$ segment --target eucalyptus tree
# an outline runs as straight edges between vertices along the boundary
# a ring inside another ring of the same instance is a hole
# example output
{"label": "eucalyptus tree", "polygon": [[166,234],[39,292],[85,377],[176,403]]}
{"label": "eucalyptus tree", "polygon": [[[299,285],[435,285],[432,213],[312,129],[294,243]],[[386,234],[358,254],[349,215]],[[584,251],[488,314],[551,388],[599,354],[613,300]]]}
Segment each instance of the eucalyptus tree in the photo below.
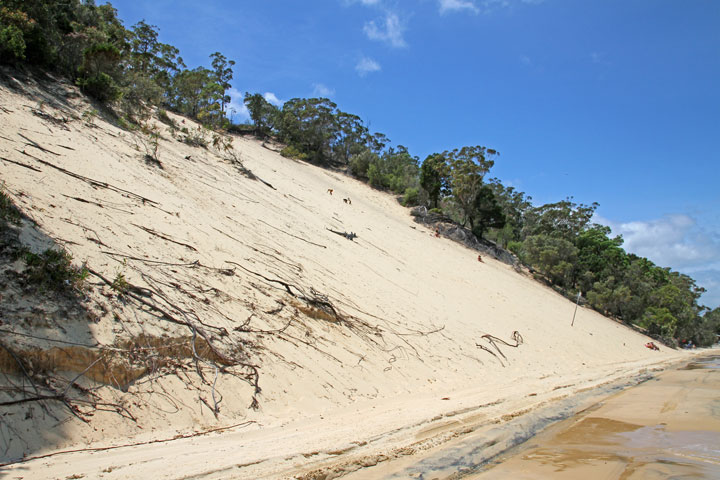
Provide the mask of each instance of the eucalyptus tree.
{"label": "eucalyptus tree", "polygon": [[497,151],[481,146],[468,146],[444,152],[443,155],[446,159],[448,171],[448,188],[451,199],[460,210],[461,216],[460,222],[464,227],[469,221],[472,227],[476,206],[476,199],[483,186],[483,179],[494,164],[494,158],[498,155]]}
{"label": "eucalyptus tree", "polygon": [[498,202],[496,197],[492,189],[487,185],[483,185],[475,198],[473,212],[470,218],[471,227],[473,232],[478,238],[482,239],[484,235],[490,228],[501,229],[505,226],[506,221],[506,217],[501,206]]}
{"label": "eucalyptus tree", "polygon": [[435,153],[428,156],[423,162],[420,169],[420,176],[419,181],[420,185],[426,192],[432,208],[437,208],[440,197],[447,189],[447,179],[448,167],[446,158],[443,154]]}
{"label": "eucalyptus tree", "polygon": [[285,103],[279,116],[279,126],[281,139],[307,155],[310,161],[326,165],[332,158],[332,148],[339,134],[339,130],[335,116],[337,105],[326,98],[293,98]]}
{"label": "eucalyptus tree", "polygon": [[224,117],[226,113],[226,107],[230,102],[232,98],[226,93],[231,87],[230,81],[233,79],[233,71],[232,67],[235,65],[235,61],[227,59],[224,55],[219,52],[215,52],[209,56],[212,60],[211,63],[214,79],[218,86],[216,100],[219,104],[219,112],[221,117]]}
{"label": "eucalyptus tree", "polygon": [[278,119],[279,109],[270,103],[260,93],[251,94],[247,92],[244,97],[244,103],[248,110],[251,119],[255,126],[256,130],[258,136],[263,137],[270,135],[273,130]]}

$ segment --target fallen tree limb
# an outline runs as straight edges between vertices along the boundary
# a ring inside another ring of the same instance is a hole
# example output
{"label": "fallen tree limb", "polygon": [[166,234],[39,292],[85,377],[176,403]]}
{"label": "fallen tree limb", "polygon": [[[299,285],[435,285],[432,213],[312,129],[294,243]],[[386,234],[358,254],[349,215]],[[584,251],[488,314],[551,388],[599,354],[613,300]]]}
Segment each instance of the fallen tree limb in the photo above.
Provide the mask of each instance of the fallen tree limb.
{"label": "fallen tree limb", "polygon": [[[481,338],[487,340],[489,344],[493,346],[500,356],[507,361],[507,358],[497,344],[498,342],[509,347],[516,348],[524,342],[523,338],[518,331],[513,331],[511,338],[515,344],[510,343],[498,337],[488,334],[483,335]],[[476,343],[476,346],[498,358],[503,366],[504,368],[504,364],[498,355],[487,347]]]}
{"label": "fallen tree limb", "polygon": [[125,258],[138,261],[145,263],[156,264],[160,265],[173,266],[196,267],[201,266],[198,260],[188,263],[177,263],[167,262],[156,260],[147,259],[118,253],[105,251],[101,251],[101,253],[111,256]]}
{"label": "fallen tree limb", "polygon": [[0,160],[22,167],[38,172],[42,172],[43,171],[39,169],[30,165],[15,161],[2,157],[0,157]]}
{"label": "fallen tree limb", "polygon": [[32,140],[20,133],[18,133],[19,136],[23,138],[28,142],[30,142],[25,145],[31,146],[46,153],[49,153],[56,156],[60,156],[60,154],[49,150],[41,146],[36,142]]}
{"label": "fallen tree limb", "polygon": [[[83,203],[94,205],[100,208],[104,208],[107,206],[100,203],[79,197],[68,196],[63,194],[64,197]],[[134,212],[111,206],[106,207],[112,209],[119,211],[133,215],[134,215]]]}
{"label": "fallen tree limb", "polygon": [[170,242],[183,246],[197,252],[198,250],[194,247],[186,243],[180,242],[175,240],[171,238],[166,235],[156,231],[150,228],[135,224],[131,222],[132,225],[145,231],[153,235],[163,239]]}
{"label": "fallen tree limb", "polygon": [[59,171],[67,175],[87,183],[96,188],[103,188],[111,190],[134,199],[139,200],[143,203],[148,203],[155,206],[159,206],[159,203],[136,193],[114,186],[108,183],[92,179],[57,166],[49,162],[43,160],[28,153],[23,150],[18,150],[18,152],[30,157],[42,164]]}
{"label": "fallen tree limb", "polygon": [[353,232],[349,232],[351,233],[336,231],[329,228],[325,228],[329,231],[345,238],[351,241],[352,241],[358,236]]}

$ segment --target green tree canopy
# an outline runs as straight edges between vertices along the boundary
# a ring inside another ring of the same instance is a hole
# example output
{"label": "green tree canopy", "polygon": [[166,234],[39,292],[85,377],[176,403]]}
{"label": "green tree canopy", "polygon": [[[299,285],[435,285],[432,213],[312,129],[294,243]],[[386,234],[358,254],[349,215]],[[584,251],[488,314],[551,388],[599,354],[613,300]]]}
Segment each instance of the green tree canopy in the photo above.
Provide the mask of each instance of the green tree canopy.
{"label": "green tree canopy", "polygon": [[492,189],[487,185],[483,185],[475,198],[473,213],[473,232],[478,238],[482,239],[485,232],[490,228],[500,229],[504,227],[506,222],[506,218],[502,208],[497,201]]}
{"label": "green tree canopy", "polygon": [[446,159],[448,168],[448,183],[449,195],[461,213],[460,223],[464,226],[469,221],[472,229],[475,216],[476,198],[482,187],[484,178],[494,164],[494,159],[498,154],[495,150],[480,146],[467,146],[460,149],[444,152],[443,155]]}
{"label": "green tree canopy", "polygon": [[428,156],[423,163],[420,170],[420,185],[426,192],[433,208],[437,208],[440,197],[443,192],[447,190],[447,173],[448,169],[446,157],[442,154],[435,153]]}
{"label": "green tree canopy", "polygon": [[529,209],[525,215],[525,223],[522,234],[526,237],[539,234],[558,236],[573,241],[588,225],[598,205],[596,202],[591,205],[577,204],[573,202],[571,197],[563,201],[547,204]]}
{"label": "green tree canopy", "polygon": [[256,128],[257,134],[261,137],[269,136],[274,128],[278,118],[279,113],[279,109],[270,103],[259,93],[251,94],[247,92],[244,98],[244,103],[248,109],[251,118]]}

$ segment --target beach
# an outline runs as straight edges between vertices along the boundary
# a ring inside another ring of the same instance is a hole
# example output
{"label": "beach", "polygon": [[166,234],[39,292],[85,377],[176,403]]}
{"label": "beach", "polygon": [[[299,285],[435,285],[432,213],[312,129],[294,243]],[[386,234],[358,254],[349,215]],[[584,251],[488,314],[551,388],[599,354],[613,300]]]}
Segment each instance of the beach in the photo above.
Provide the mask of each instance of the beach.
{"label": "beach", "polygon": [[[85,402],[73,411],[61,402],[26,402],[9,405],[0,424],[1,470],[8,478],[196,478],[333,478],[442,448],[457,439],[540,411],[543,407],[616,382],[633,382],[694,355],[662,346],[658,352],[644,347],[650,339],[633,328],[576,304],[533,278],[528,271],[473,251],[418,224],[396,198],[343,174],[279,155],[275,144],[233,135],[234,158],[217,149],[187,145],[169,125],[150,119],[159,131],[157,163],[146,162],[141,138],[103,117],[82,117],[90,106],[73,85],[5,79],[0,91],[5,111],[0,117],[0,154],[4,187],[25,216],[17,235],[30,252],[63,247],[77,264],[91,269],[81,294],[74,298],[38,296],[12,280],[24,271],[21,262],[9,261],[2,269],[3,340],[11,350],[76,386],[66,390]],[[12,357],[6,355],[3,373],[9,387],[23,381]],[[177,126],[201,134],[206,132],[194,121],[168,113]]]}

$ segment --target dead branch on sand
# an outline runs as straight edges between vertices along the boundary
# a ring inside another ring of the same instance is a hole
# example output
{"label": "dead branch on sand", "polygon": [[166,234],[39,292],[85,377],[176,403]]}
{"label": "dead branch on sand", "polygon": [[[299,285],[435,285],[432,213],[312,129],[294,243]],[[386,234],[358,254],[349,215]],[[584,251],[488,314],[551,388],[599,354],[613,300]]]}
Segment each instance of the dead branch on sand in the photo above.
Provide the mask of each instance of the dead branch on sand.
{"label": "dead branch on sand", "polygon": [[505,367],[505,365],[498,355],[498,354],[507,361],[509,361],[497,344],[498,343],[514,348],[516,348],[524,342],[523,338],[518,331],[514,331],[511,335],[511,340],[516,344],[511,344],[500,338],[489,334],[484,335],[480,338],[487,340],[489,344],[493,346],[497,352],[497,354],[484,345],[476,344],[476,346],[498,358],[502,366]]}

